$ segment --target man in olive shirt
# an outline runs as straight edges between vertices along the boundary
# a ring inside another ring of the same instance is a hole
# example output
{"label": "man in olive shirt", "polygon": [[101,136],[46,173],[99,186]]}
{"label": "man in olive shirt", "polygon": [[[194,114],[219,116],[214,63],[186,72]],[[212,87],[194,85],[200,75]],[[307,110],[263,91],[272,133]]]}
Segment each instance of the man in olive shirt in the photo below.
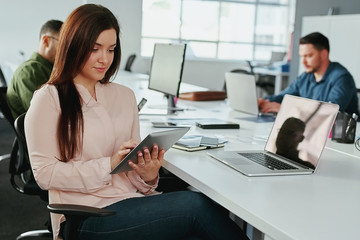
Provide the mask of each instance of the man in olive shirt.
{"label": "man in olive shirt", "polygon": [[30,59],[20,65],[14,73],[7,91],[7,100],[13,116],[15,119],[29,108],[31,99],[35,90],[48,81],[52,70],[57,48],[60,29],[62,25],[62,21],[56,20],[50,20],[43,25],[40,31],[40,40],[38,50],[31,55]]}

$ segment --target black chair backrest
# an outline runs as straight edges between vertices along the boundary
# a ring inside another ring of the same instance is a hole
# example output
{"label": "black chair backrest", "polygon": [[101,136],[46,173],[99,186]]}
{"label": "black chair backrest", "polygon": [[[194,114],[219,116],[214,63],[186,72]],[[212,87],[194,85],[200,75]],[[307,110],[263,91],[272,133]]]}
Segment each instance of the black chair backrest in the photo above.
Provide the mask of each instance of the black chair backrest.
{"label": "black chair backrest", "polygon": [[5,87],[0,87],[0,109],[5,118],[6,118],[13,128],[14,124],[14,119],[12,115],[11,111],[8,105],[6,95],[7,89],[6,85]]}
{"label": "black chair backrest", "polygon": [[[23,113],[15,120],[14,125],[16,133],[18,145],[19,146],[18,155],[16,160],[12,158],[9,165],[13,165],[12,173],[10,170],[11,178],[11,182],[14,188],[19,191],[20,187],[21,192],[30,195],[37,195],[45,201],[48,201],[48,192],[40,188],[36,182],[32,174],[28,153],[27,145],[26,141],[24,125],[25,117],[26,113]],[[23,186],[21,186],[12,181],[18,176],[21,176],[22,179],[24,179],[24,174],[26,174],[25,183]]]}
{"label": "black chair backrest", "polygon": [[132,54],[128,57],[125,67],[125,69],[123,70],[131,72],[131,68],[136,57],[136,54]]}
{"label": "black chair backrest", "polygon": [[7,87],[7,83],[4,75],[1,69],[1,66],[0,68],[0,86],[3,87]]}
{"label": "black chair backrest", "polygon": [[241,73],[250,75],[254,75],[254,74],[244,69],[234,69],[229,72],[237,73]]}
{"label": "black chair backrest", "polygon": [[[35,186],[36,191],[30,190],[30,194],[26,192],[25,188],[30,186],[33,184],[28,184],[28,182],[32,182],[33,178],[29,161],[26,142],[25,137],[24,127],[24,123],[25,113],[21,114],[14,122],[14,126],[18,147],[16,154],[12,154],[10,160],[9,168],[9,172],[11,176],[10,180],[13,187],[19,192],[28,194],[33,195],[39,195],[41,189],[37,186]],[[17,180],[19,178],[23,180],[19,182]]]}
{"label": "black chair backrest", "polygon": [[25,135],[25,131],[24,124],[26,113],[22,113],[14,122],[14,125],[17,136],[17,137],[19,140],[19,144],[21,144],[22,149],[27,153],[27,147]]}

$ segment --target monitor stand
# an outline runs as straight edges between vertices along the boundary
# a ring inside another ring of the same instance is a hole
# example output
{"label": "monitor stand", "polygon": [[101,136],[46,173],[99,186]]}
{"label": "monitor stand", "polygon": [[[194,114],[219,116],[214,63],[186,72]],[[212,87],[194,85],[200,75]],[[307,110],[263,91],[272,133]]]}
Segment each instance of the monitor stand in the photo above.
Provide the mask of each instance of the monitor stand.
{"label": "monitor stand", "polygon": [[167,99],[167,108],[165,105],[157,107],[152,107],[144,108],[140,111],[140,115],[172,115],[176,113],[178,111],[182,111],[185,109],[176,107],[176,101],[174,96],[166,94],[165,96]]}
{"label": "monitor stand", "polygon": [[176,105],[175,97],[170,95],[166,95],[166,96],[168,103],[168,109],[167,107],[168,114],[172,114],[176,113],[177,110]]}

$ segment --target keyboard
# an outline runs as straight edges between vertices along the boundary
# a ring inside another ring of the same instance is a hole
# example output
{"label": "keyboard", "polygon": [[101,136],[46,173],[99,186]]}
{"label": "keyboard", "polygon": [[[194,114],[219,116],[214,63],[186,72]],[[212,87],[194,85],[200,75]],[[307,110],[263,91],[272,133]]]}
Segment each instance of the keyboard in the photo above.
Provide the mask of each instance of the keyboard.
{"label": "keyboard", "polygon": [[292,166],[289,164],[283,162],[276,158],[270,156],[263,153],[237,153],[240,155],[247,158],[248,159],[259,164],[272,170],[280,170],[297,169],[296,167]]}

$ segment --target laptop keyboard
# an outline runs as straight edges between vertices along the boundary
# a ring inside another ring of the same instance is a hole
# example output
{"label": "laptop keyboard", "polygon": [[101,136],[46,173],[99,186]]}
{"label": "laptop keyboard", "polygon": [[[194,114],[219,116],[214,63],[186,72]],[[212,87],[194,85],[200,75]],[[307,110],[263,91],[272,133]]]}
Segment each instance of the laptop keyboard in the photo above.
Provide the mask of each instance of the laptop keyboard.
{"label": "laptop keyboard", "polygon": [[280,170],[297,169],[297,168],[281,161],[280,160],[270,156],[263,153],[238,153],[242,156],[246,157],[246,158],[259,164],[272,170]]}

